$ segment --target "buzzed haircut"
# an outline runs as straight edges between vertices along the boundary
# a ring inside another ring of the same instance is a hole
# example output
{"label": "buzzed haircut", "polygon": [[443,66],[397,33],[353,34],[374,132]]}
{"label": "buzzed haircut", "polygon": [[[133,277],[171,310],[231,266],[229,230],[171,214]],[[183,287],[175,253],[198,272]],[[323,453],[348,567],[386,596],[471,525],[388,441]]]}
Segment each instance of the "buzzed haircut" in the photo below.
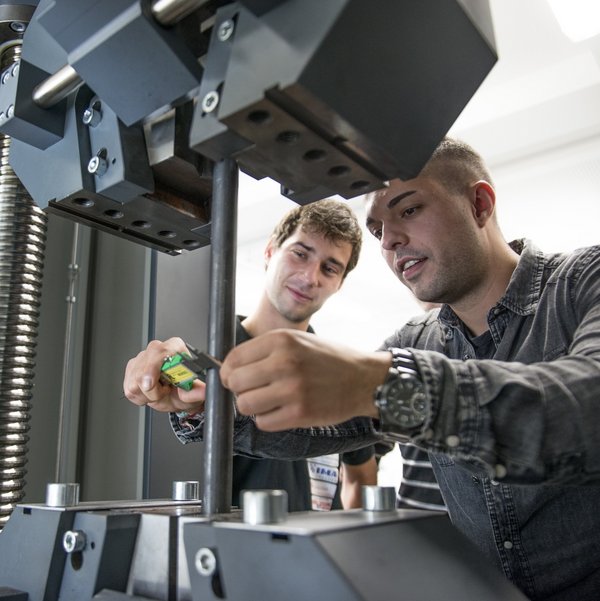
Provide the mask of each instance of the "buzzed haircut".
{"label": "buzzed haircut", "polygon": [[300,226],[306,233],[322,235],[326,239],[334,243],[349,242],[353,250],[343,275],[344,279],[348,273],[354,269],[358,261],[362,243],[362,231],[355,214],[349,206],[342,202],[330,198],[294,208],[285,215],[275,228],[271,237],[276,247],[280,247]]}
{"label": "buzzed haircut", "polygon": [[466,188],[477,181],[484,180],[494,187],[494,183],[491,174],[482,157],[469,145],[461,141],[447,137],[442,140],[419,175],[434,178],[450,191],[456,193],[463,193]]}

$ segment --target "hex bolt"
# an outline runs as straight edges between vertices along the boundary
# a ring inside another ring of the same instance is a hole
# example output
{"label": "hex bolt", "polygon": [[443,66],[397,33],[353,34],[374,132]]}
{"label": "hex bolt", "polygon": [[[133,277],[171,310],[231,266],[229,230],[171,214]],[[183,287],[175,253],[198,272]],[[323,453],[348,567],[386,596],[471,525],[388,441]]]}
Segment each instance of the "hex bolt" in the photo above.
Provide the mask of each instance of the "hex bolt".
{"label": "hex bolt", "polygon": [[89,173],[93,174],[99,177],[105,174],[108,168],[108,163],[104,157],[98,156],[95,156],[89,161],[87,169]]}
{"label": "hex bolt", "polygon": [[10,29],[15,32],[20,34],[25,32],[25,31],[27,27],[27,23],[20,21],[14,21],[10,23]]}
{"label": "hex bolt", "polygon": [[85,532],[78,530],[70,530],[65,532],[63,536],[63,548],[65,552],[69,554],[81,551],[85,548],[87,540]]}
{"label": "hex bolt", "polygon": [[93,106],[89,106],[84,112],[82,118],[82,122],[86,125],[90,127],[95,127],[99,124],[102,119],[102,112],[97,108]]}
{"label": "hex bolt", "polygon": [[204,97],[201,104],[202,109],[205,113],[209,113],[215,110],[218,105],[220,99],[219,94],[216,90],[207,93]]}
{"label": "hex bolt", "polygon": [[227,19],[221,23],[218,28],[217,35],[218,39],[222,42],[227,41],[231,37],[233,33],[235,28],[234,21],[231,19]]}
{"label": "hex bolt", "polygon": [[195,557],[195,566],[198,573],[203,576],[212,576],[216,570],[217,564],[216,556],[210,548],[205,547],[198,550]]}

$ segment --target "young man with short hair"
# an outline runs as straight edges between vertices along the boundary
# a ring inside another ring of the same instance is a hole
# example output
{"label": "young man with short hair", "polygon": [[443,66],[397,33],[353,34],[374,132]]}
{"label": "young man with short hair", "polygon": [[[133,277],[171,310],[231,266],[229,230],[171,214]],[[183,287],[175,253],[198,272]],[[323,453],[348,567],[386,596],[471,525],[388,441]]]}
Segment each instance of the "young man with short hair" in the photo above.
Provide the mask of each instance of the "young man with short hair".
{"label": "young man with short hair", "polygon": [[[236,345],[274,329],[283,328],[312,333],[309,323],[312,316],[341,286],[348,273],[357,265],[362,241],[362,232],[354,214],[346,204],[333,200],[325,200],[304,206],[298,206],[287,213],[275,228],[264,252],[266,279],[263,293],[255,310],[246,317],[238,316],[236,326]],[[288,491],[289,511],[342,508],[338,483],[341,477],[338,457],[325,457],[308,460],[287,461],[275,459],[263,460],[240,456],[233,456],[233,505],[239,505],[239,494],[243,489],[280,488]],[[189,442],[191,433],[201,428],[202,416],[184,401],[196,394],[165,386],[151,367],[156,360],[186,349],[182,339],[174,338],[164,342],[154,341],[127,365],[124,383],[125,395],[134,403],[163,411],[171,411],[171,421],[174,431],[183,442]],[[377,468],[372,448],[368,447],[342,455],[345,507],[360,507],[360,484],[376,484]],[[196,382],[194,387],[202,388],[203,384]]]}

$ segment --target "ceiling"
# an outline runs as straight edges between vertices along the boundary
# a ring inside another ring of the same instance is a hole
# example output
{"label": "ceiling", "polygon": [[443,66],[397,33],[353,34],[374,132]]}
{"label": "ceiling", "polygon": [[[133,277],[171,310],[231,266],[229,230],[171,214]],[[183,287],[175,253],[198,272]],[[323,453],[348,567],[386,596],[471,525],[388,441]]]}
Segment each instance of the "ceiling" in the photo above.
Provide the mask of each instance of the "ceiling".
{"label": "ceiling", "polygon": [[499,61],[452,128],[451,133],[472,143],[493,166],[600,134],[600,36],[578,43],[571,42],[563,33],[546,0],[491,0],[491,4]]}

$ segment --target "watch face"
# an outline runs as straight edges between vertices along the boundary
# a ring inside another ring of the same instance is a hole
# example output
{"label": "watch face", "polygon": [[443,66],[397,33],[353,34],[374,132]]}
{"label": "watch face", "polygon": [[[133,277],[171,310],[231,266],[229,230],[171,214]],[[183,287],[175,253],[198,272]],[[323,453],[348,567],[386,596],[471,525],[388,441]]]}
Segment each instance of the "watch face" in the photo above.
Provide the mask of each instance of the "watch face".
{"label": "watch face", "polygon": [[428,405],[426,396],[423,391],[421,383],[413,377],[396,377],[386,385],[382,395],[385,399],[385,408],[390,420],[394,422],[403,428],[409,429],[418,427],[422,425],[428,416]]}

